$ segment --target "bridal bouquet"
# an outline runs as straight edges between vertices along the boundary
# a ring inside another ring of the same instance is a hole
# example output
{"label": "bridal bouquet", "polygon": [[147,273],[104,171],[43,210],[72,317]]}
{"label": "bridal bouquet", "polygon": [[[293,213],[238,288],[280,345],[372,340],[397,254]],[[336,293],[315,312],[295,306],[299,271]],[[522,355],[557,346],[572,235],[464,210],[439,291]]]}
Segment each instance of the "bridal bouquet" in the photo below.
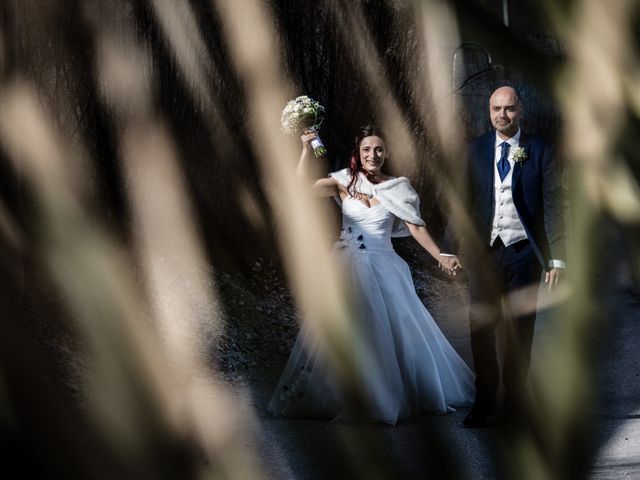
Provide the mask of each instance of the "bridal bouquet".
{"label": "bridal bouquet", "polygon": [[[289,101],[286,105],[282,112],[281,121],[282,130],[285,134],[290,135],[299,134],[303,129],[316,132],[323,120],[324,116],[324,107],[310,97],[303,95]],[[327,151],[319,136],[316,136],[311,142],[314,153],[317,157],[325,155]]]}

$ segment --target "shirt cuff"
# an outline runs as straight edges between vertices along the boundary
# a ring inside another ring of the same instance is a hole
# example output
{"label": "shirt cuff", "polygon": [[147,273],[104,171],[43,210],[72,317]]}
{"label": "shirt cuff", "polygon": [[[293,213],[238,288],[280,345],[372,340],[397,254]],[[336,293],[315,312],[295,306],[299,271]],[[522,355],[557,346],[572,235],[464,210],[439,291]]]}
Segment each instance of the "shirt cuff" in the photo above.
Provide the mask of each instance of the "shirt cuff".
{"label": "shirt cuff", "polygon": [[557,268],[566,269],[566,262],[556,259],[551,259],[548,264],[549,268]]}

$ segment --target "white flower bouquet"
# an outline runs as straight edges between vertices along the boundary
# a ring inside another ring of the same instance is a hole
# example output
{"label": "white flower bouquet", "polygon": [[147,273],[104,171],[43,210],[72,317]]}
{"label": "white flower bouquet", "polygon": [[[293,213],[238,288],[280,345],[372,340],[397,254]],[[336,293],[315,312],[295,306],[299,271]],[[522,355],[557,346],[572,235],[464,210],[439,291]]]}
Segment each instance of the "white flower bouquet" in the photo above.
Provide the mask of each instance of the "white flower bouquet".
{"label": "white flower bouquet", "polygon": [[[305,129],[309,131],[317,131],[324,118],[324,107],[310,97],[303,95],[289,101],[286,105],[282,112],[281,121],[282,130],[285,134],[290,135],[300,134]],[[311,142],[314,153],[317,157],[325,155],[327,151],[319,136],[317,136]]]}

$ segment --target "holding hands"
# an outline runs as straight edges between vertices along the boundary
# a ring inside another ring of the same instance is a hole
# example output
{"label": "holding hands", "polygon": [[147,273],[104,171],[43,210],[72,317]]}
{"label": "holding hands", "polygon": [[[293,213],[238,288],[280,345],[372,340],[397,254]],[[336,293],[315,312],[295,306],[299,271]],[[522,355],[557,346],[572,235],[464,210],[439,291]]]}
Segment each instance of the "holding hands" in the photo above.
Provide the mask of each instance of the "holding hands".
{"label": "holding hands", "polygon": [[439,260],[439,265],[440,269],[444,271],[450,275],[455,276],[462,267],[461,263],[457,256],[440,255]]}

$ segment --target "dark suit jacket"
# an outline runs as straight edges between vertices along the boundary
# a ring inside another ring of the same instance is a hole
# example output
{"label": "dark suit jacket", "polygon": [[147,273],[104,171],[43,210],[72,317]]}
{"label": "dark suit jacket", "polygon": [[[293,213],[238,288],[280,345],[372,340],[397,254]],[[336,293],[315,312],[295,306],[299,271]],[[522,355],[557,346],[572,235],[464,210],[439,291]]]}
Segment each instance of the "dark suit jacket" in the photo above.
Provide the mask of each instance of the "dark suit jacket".
{"label": "dark suit jacket", "polygon": [[[525,149],[526,159],[522,162],[516,162],[512,176],[512,191],[514,204],[535,252],[545,270],[550,259],[564,259],[564,203],[560,168],[554,154],[554,149],[547,143],[540,139],[522,132],[519,146]],[[495,207],[494,192],[494,174],[495,130],[477,138],[469,144],[465,160],[464,185],[465,206],[476,234],[484,245],[488,245],[490,237]],[[455,222],[449,222],[442,249],[443,253],[458,253],[460,234]],[[474,248],[464,251],[472,262],[482,249]]]}

